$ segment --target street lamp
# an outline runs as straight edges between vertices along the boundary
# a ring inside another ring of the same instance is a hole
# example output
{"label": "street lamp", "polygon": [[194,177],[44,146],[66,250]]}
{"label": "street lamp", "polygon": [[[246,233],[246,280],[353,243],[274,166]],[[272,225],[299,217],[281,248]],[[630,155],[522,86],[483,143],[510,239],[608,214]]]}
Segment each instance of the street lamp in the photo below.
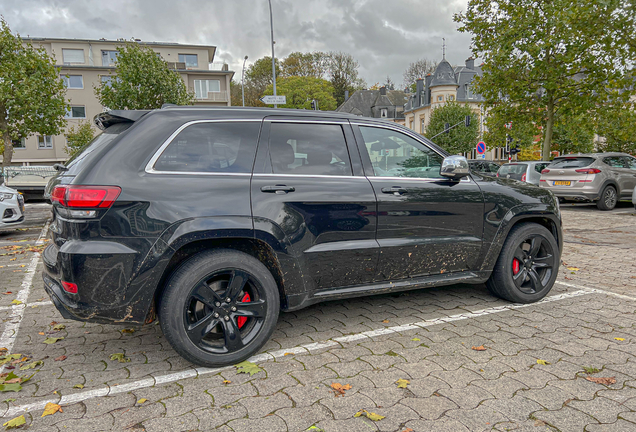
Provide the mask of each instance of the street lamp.
{"label": "street lamp", "polygon": [[[268,0],[269,6],[270,16],[271,36],[272,58],[272,64],[273,86],[273,92],[275,97],[277,95],[276,88],[276,82],[275,63],[274,44],[275,44],[274,40],[273,23],[272,11],[271,0]],[[277,108],[277,104],[274,104],[274,108]]]}
{"label": "street lamp", "polygon": [[244,87],[244,75],[245,63],[248,58],[247,54],[244,58],[242,74],[242,101],[243,107],[245,106]]}

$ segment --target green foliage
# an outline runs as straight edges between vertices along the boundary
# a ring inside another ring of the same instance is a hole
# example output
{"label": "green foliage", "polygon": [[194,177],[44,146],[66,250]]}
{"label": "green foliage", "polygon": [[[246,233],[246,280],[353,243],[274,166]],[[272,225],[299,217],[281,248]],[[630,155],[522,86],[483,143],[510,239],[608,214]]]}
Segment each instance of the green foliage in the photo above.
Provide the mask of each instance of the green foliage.
{"label": "green foliage", "polygon": [[561,154],[580,153],[588,153],[594,151],[594,120],[587,115],[581,115],[570,118],[561,118],[557,119],[554,129],[552,145],[552,150],[558,150]]}
{"label": "green foliage", "polygon": [[[278,106],[282,108],[311,109],[311,103],[312,99],[317,99],[319,110],[335,110],[337,106],[336,101],[333,95],[333,88],[329,81],[320,78],[291,76],[277,80],[277,94],[286,96],[287,104]],[[273,95],[273,88],[270,84],[266,89],[264,94],[269,95]]]}
{"label": "green foliage", "polygon": [[85,148],[86,145],[92,141],[95,135],[95,131],[92,127],[90,122],[86,121],[82,121],[77,126],[73,126],[68,129],[66,134],[67,144],[65,149],[68,155],[72,157],[77,153]]}
{"label": "green foliage", "polygon": [[556,118],[571,118],[591,112],[606,104],[623,104],[636,92],[629,72],[636,50],[633,38],[633,30],[636,26],[636,9],[629,0],[578,1],[564,0],[470,0],[466,12],[455,15],[455,21],[460,23],[459,31],[472,33],[473,54],[483,60],[484,76],[476,78],[476,90],[485,97],[487,109],[501,104],[525,118],[524,123],[534,123],[541,127],[543,138],[543,158],[548,159]]}
{"label": "green foliage", "polygon": [[623,106],[607,106],[603,109],[599,111],[596,121],[597,128],[596,132],[602,138],[598,144],[598,151],[612,151],[629,153],[636,156],[636,112],[633,105],[627,104]]}
{"label": "green foliage", "polygon": [[[329,69],[329,57],[325,52],[311,52],[313,53],[291,52],[282,62],[280,76],[283,77],[297,76],[302,77],[306,77],[323,78]],[[270,76],[271,74],[271,65],[270,67]]]}
{"label": "green foliage", "polygon": [[333,94],[339,107],[344,101],[345,90],[351,93],[357,90],[364,88],[365,84],[363,80],[359,77],[358,71],[359,65],[352,55],[342,52],[328,52],[329,64],[329,78],[334,90]]}
{"label": "green foliage", "polygon": [[57,135],[65,124],[64,116],[68,108],[65,98],[66,90],[52,59],[43,48],[37,49],[29,44],[24,45],[19,35],[13,35],[5,20],[0,17],[0,135],[3,145],[3,167],[8,166],[12,160],[13,152],[12,140],[19,140],[35,133],[46,135]]}
{"label": "green foliage", "polygon": [[262,370],[262,369],[258,367],[259,366],[247,360],[233,366],[237,369],[237,373],[245,373],[250,375],[250,377],[255,374],[263,371]]}
{"label": "green foliage", "polygon": [[[491,108],[488,112],[485,122],[486,130],[484,134],[484,141],[489,149],[506,146],[506,139],[509,135],[513,140],[513,146],[518,145],[522,150],[528,148],[533,147],[537,137],[542,133],[536,124],[526,116],[522,115],[515,107],[507,104],[500,104]],[[506,125],[511,125],[511,128],[507,128]]]}
{"label": "green foliage", "polygon": [[464,122],[467,115],[471,115],[471,121],[470,126],[460,125],[450,130],[449,133],[443,133],[437,136],[434,140],[435,143],[450,153],[455,154],[471,151],[476,145],[478,141],[478,121],[477,117],[469,106],[455,102],[450,102],[433,110],[429,124],[426,130],[425,136],[430,139],[441,132],[445,130],[445,123],[449,123],[452,126],[460,122]]}
{"label": "green foliage", "polygon": [[102,82],[95,89],[96,96],[102,105],[114,109],[157,109],[167,103],[181,105],[188,105],[194,103],[194,94],[188,90],[180,75],[176,72],[169,69],[166,61],[162,59],[149,47],[134,42],[130,42],[118,47],[115,76],[108,82]]}

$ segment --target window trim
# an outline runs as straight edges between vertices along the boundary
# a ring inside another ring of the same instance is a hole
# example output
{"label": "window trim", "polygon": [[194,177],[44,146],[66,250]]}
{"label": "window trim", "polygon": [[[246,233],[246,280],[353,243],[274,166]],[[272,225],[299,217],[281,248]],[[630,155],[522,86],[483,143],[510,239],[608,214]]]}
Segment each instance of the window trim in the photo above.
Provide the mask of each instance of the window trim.
{"label": "window trim", "polygon": [[[37,149],[40,150],[51,150],[54,148],[53,137],[52,135],[46,135],[38,134],[37,137]],[[47,137],[51,138],[50,139],[51,146],[49,147],[46,146],[46,136]],[[45,144],[45,146],[41,148],[40,144],[39,137],[43,137],[43,141]]]}
{"label": "window trim", "polygon": [[190,121],[185,123],[175,130],[153,155],[145,167],[144,171],[149,174],[189,175],[227,176],[252,176],[252,172],[247,173],[215,172],[199,172],[195,171],[191,172],[173,171],[161,171],[154,168],[155,164],[167,148],[178,135],[182,131],[191,125],[203,123],[216,123],[221,122],[225,123],[236,122],[249,122],[262,123],[262,119],[217,119],[213,120],[198,120]]}
{"label": "window trim", "polygon": [[[63,80],[68,79],[68,83],[69,85],[65,87],[68,90],[83,90],[84,88],[84,84],[83,75],[81,74],[61,74],[61,77]],[[70,77],[72,76],[79,76],[81,79],[81,87],[70,87]]]}
{"label": "window trim", "polygon": [[[84,105],[69,105],[70,109],[64,117],[65,120],[75,120],[79,119],[80,120],[87,119],[86,106]],[[68,116],[67,118],[67,114],[72,114],[72,108],[74,108],[75,107],[80,107],[84,108],[84,117],[78,117]]]}
{"label": "window trim", "polygon": [[108,64],[104,64],[104,53],[109,53],[113,52],[117,53],[116,57],[115,56],[115,61],[116,63],[116,58],[118,54],[119,54],[119,50],[115,49],[116,50],[108,49],[101,49],[100,52],[101,57],[102,67],[115,67],[115,64],[110,62],[110,53],[107,57],[109,60]]}
{"label": "window trim", "polygon": [[[12,145],[13,150],[26,150],[26,137],[24,137],[19,140],[21,142],[22,146],[18,147],[15,147],[15,145]],[[13,139],[12,142],[14,141]]]}
{"label": "window trim", "polygon": [[[63,65],[84,64],[86,64],[86,56],[85,49],[83,48],[62,48],[62,61]],[[67,51],[82,51],[83,58],[82,62],[66,62],[64,58],[64,53],[65,49]]]}
{"label": "window trim", "polygon": [[[198,54],[186,53],[178,53],[178,59],[181,64],[181,61],[179,60],[179,56],[183,55],[184,56],[195,56],[197,61],[196,65],[192,66],[189,67],[192,68],[198,68]],[[186,69],[188,68],[187,61],[183,61],[184,65],[185,65]],[[186,60],[185,57],[184,60]]]}

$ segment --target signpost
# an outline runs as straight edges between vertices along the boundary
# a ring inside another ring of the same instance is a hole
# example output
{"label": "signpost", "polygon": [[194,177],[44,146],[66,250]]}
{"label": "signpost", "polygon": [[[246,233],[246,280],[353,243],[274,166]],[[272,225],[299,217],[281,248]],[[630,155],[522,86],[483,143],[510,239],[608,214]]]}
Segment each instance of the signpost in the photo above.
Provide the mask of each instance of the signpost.
{"label": "signpost", "polygon": [[478,158],[485,159],[485,155],[486,147],[485,143],[482,141],[481,141],[477,144],[476,148],[476,152],[477,152],[479,156]]}
{"label": "signpost", "polygon": [[259,99],[260,101],[266,104],[285,105],[286,103],[286,96],[282,96],[278,95],[277,96],[267,95],[268,96],[264,96]]}

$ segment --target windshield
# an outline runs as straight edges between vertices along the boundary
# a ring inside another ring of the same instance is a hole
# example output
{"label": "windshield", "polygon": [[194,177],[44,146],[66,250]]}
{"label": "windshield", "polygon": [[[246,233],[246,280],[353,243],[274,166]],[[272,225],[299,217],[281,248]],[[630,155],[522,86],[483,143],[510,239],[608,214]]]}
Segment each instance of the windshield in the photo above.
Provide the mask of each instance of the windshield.
{"label": "windshield", "polygon": [[512,164],[510,165],[506,164],[502,166],[501,166],[499,170],[499,174],[500,176],[510,174],[516,174],[520,175],[526,172],[527,166],[526,164]]}
{"label": "windshield", "polygon": [[559,158],[555,159],[549,166],[549,168],[579,168],[588,166],[593,163],[596,159],[589,157],[568,157],[564,158]]}

